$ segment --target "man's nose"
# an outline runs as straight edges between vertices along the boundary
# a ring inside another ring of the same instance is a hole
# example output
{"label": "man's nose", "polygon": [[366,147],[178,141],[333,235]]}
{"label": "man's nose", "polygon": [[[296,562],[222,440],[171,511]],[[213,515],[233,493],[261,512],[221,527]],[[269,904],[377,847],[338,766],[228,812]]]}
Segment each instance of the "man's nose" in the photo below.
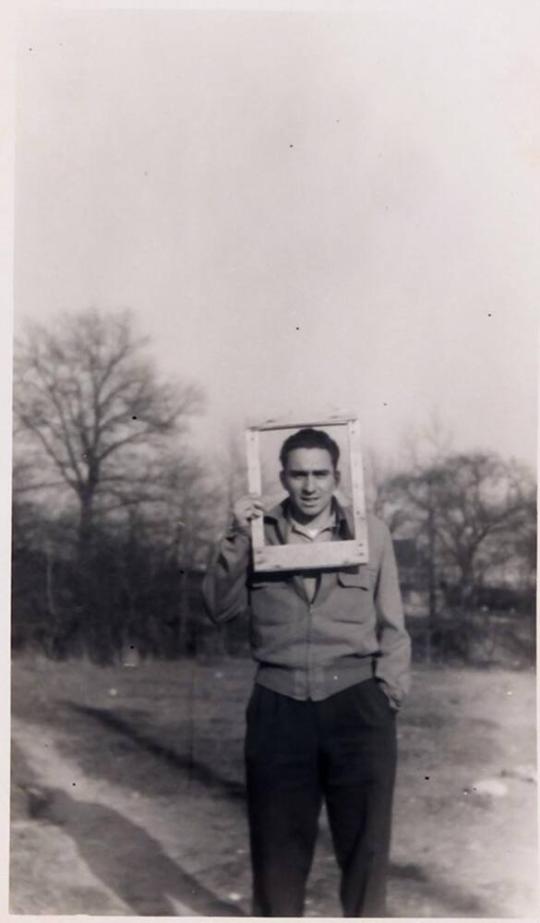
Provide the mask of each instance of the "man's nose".
{"label": "man's nose", "polygon": [[315,487],[315,482],[314,478],[311,475],[306,478],[305,482],[304,489],[306,493],[311,493],[314,491]]}

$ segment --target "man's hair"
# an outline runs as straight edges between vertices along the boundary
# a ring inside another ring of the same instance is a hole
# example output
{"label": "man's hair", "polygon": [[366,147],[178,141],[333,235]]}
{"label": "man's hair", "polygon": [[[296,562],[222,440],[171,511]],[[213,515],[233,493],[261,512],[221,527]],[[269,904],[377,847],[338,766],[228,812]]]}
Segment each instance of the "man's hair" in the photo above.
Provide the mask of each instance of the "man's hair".
{"label": "man's hair", "polygon": [[281,448],[279,457],[283,469],[286,468],[288,454],[294,450],[299,449],[322,449],[329,452],[332,462],[333,468],[337,469],[340,453],[339,446],[326,432],[312,428],[304,428],[291,435],[286,439]]}

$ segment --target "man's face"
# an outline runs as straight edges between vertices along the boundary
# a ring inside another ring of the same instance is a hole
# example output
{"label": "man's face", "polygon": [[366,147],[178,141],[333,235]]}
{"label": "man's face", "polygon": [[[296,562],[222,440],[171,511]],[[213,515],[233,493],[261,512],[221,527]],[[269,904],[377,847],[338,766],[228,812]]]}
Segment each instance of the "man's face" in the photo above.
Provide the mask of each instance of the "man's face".
{"label": "man's face", "polygon": [[326,449],[312,448],[299,448],[288,452],[286,466],[280,475],[282,484],[288,493],[293,507],[293,512],[301,522],[306,522],[318,516],[329,507],[333,493],[339,482],[339,473],[334,469],[330,454]]}

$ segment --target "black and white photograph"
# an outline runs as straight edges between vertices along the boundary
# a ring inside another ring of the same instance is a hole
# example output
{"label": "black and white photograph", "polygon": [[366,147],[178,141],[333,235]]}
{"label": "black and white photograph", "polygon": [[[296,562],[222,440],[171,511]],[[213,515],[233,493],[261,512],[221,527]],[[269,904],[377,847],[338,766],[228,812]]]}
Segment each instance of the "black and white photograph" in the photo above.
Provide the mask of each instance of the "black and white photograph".
{"label": "black and white photograph", "polygon": [[539,7],[533,0],[331,0],[151,3],[147,0],[23,0],[14,12],[13,147],[13,310],[5,405],[12,437],[6,568],[6,739],[10,738],[9,914],[18,916],[480,919],[538,918],[536,669],[538,262],[540,139]]}

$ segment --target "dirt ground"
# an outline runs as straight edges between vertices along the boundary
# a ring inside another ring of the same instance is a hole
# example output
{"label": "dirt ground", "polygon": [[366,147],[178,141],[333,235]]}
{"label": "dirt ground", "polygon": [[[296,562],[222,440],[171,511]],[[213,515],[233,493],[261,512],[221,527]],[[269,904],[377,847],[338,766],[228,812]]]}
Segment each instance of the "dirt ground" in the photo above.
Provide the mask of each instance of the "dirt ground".
{"label": "dirt ground", "polygon": [[[249,915],[250,879],[242,768],[244,713],[254,670],[248,661],[145,663],[130,667],[100,668],[84,662],[57,663],[25,656],[13,664],[11,910],[14,914]],[[388,907],[394,917],[537,917],[536,871],[535,679],[531,672],[459,670],[436,666],[416,667],[413,691],[399,718],[400,753]],[[307,916],[340,916],[337,896],[338,879],[326,821],[323,815],[317,853],[309,884]]]}

